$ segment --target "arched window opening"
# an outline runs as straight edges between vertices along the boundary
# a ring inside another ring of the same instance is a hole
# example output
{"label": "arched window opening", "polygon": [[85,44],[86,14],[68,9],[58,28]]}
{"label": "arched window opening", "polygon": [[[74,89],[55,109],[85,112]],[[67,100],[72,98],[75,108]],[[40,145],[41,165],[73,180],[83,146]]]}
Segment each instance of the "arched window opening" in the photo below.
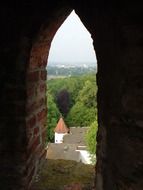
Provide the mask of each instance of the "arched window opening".
{"label": "arched window opening", "polygon": [[[97,68],[95,52],[93,46],[93,42],[90,34],[84,26],[73,10],[69,16],[61,26],[55,35],[52,42],[47,63],[47,70],[48,74],[47,81],[47,106],[48,110],[47,117],[47,153],[46,158],[48,159],[47,166],[47,172],[51,174],[46,177],[47,181],[45,188],[52,188],[48,185],[55,185],[55,189],[59,189],[60,186],[69,185],[73,179],[75,183],[77,176],[79,184],[84,184],[87,179],[91,186],[88,188],[91,189],[94,181],[94,172],[93,165],[95,164],[96,158],[95,154],[96,148],[97,117],[97,111],[96,92],[97,94],[96,76]],[[62,175],[58,175],[59,184],[51,183],[53,184],[48,183],[49,179],[51,181],[55,175],[60,173]],[[68,175],[66,169],[64,169],[57,171],[58,167],[62,168],[68,168],[68,169]],[[69,180],[64,182],[60,179],[65,179],[65,178]],[[72,177],[74,171],[75,172],[74,180]],[[85,176],[83,177],[84,170],[86,170]],[[71,170],[69,168],[72,164]],[[80,170],[76,169],[80,167]]]}

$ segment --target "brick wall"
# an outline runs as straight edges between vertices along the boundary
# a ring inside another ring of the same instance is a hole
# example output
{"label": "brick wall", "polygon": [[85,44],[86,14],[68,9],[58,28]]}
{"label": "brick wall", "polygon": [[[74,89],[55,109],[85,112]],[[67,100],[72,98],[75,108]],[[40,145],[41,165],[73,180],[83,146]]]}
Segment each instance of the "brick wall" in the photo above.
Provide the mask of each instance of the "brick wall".
{"label": "brick wall", "polygon": [[47,125],[46,121],[47,113],[46,81],[47,73],[46,68],[48,55],[52,39],[53,39],[54,35],[66,17],[70,12],[70,8],[64,7],[66,8],[61,7],[59,12],[59,3],[52,3],[37,3],[30,1],[27,4],[24,0],[13,4],[3,4],[0,8],[0,19],[2,27],[0,34],[0,87],[1,91],[0,96],[0,107],[1,105],[0,114],[0,190],[27,190],[29,187],[36,173],[45,157],[45,149],[46,129]]}
{"label": "brick wall", "polygon": [[27,112],[26,121],[26,126],[28,139],[27,154],[27,176],[29,183],[32,179],[32,178],[37,171],[39,164],[45,153],[45,146],[46,130],[47,122],[46,124],[47,114],[47,107],[46,103],[47,99],[46,94],[46,82],[47,74],[46,67],[47,63],[48,49],[47,44],[38,43],[33,46],[30,57],[30,62],[29,67],[27,73],[27,95],[26,114]]}
{"label": "brick wall", "polygon": [[9,190],[20,190],[27,189],[33,178],[39,166],[41,158],[44,158],[45,136],[45,128],[47,111],[46,108],[46,94],[45,96],[46,83],[45,79],[46,75],[45,69],[51,41],[56,31],[68,14],[67,2],[71,3],[87,28],[91,32],[98,61],[98,73],[97,77],[98,87],[98,115],[99,127],[97,149],[96,184],[96,190],[105,190],[109,189],[120,190],[127,189],[142,190],[143,184],[143,140],[142,136],[143,128],[143,76],[142,72],[143,64],[142,62],[143,58],[143,28],[142,19],[143,13],[141,4],[129,1],[117,1],[116,5],[112,0],[107,2],[101,1],[79,1],[71,0],[60,3],[56,0],[41,1],[40,3],[30,0],[27,2],[22,0],[14,3],[2,3],[0,7],[0,19],[1,23],[0,38],[0,90],[1,88],[0,98],[0,189]]}
{"label": "brick wall", "polygon": [[57,22],[51,22],[51,24],[47,27],[41,28],[41,29],[31,49],[29,62],[26,74],[26,90],[27,94],[26,109],[26,131],[28,142],[27,146],[26,161],[26,181],[28,182],[28,186],[30,185],[38,169],[40,164],[41,164],[45,157],[45,146],[47,122],[47,99],[46,95],[47,85],[46,78],[47,80],[47,73],[46,69],[48,56],[51,43],[52,40],[62,21],[63,21],[63,17],[59,23],[59,17]]}

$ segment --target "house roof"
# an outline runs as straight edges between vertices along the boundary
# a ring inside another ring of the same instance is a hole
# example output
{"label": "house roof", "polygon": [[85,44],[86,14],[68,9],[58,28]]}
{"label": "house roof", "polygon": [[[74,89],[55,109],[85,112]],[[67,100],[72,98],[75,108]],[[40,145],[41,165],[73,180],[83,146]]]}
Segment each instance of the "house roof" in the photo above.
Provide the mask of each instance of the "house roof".
{"label": "house roof", "polygon": [[78,162],[80,161],[80,154],[77,150],[76,152],[77,146],[76,144],[59,143],[61,144],[51,143],[49,143],[48,146],[47,153],[46,157],[49,159],[59,159],[70,160],[74,160]]}
{"label": "house roof", "polygon": [[87,127],[70,127],[70,133],[66,135],[63,137],[63,141],[64,143],[75,144],[83,145],[87,144],[85,142],[85,135],[87,132],[89,128]]}
{"label": "house roof", "polygon": [[59,119],[59,120],[57,125],[55,129],[54,128],[54,132],[59,133],[68,133],[69,130],[66,125],[62,117]]}

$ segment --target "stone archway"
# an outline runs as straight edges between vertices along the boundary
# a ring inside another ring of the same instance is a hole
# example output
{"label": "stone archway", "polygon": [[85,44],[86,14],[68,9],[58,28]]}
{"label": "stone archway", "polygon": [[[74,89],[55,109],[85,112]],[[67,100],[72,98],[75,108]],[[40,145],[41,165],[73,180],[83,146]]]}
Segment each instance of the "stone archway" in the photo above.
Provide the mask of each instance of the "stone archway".
{"label": "stone archway", "polygon": [[45,22],[41,27],[32,46],[31,52],[30,55],[30,60],[27,71],[27,102],[26,106],[27,116],[26,122],[27,121],[28,148],[28,157],[27,161],[28,167],[28,178],[32,177],[29,181],[33,180],[34,175],[37,171],[41,162],[45,157],[46,150],[45,149],[46,132],[47,122],[47,105],[46,101],[47,99],[46,95],[47,73],[46,69],[48,56],[50,47],[51,46],[51,42],[56,32],[61,25],[69,14],[70,14],[71,10],[72,9],[69,9],[62,11],[60,17],[59,15],[52,18],[48,24]]}
{"label": "stone archway", "polygon": [[[27,156],[26,161],[27,175],[26,177],[30,184],[44,158],[45,152],[45,147],[46,129],[47,125],[46,120],[47,115],[46,94],[46,85],[47,73],[46,69],[48,56],[52,40],[55,34],[61,25],[73,9],[67,8],[65,9],[61,9],[61,12],[58,9],[58,14],[53,18],[48,23],[46,22],[42,24],[31,47],[30,53],[29,60],[26,71],[26,91],[27,95],[26,106],[26,124],[27,146]],[[59,12],[61,13],[59,17]]]}
{"label": "stone archway", "polygon": [[[142,8],[141,4],[126,2],[117,1],[117,5],[111,1],[107,3],[100,1],[75,1],[73,0],[60,2],[56,0],[52,1],[37,3],[32,1],[28,2],[24,1],[8,4],[4,3],[0,8],[0,17],[2,28],[0,38],[0,57],[1,61],[0,70],[0,79],[1,94],[0,103],[1,107],[0,114],[0,146],[1,154],[0,161],[1,169],[0,178],[2,182],[0,185],[0,189],[26,189],[29,185],[41,157],[44,153],[43,149],[44,129],[44,123],[46,110],[44,100],[45,82],[45,67],[47,59],[48,44],[44,45],[44,39],[50,42],[59,25],[64,19],[71,9],[67,6],[72,2],[73,7],[91,34],[94,41],[98,63],[98,73],[97,77],[98,87],[98,116],[99,126],[97,156],[96,189],[101,190],[113,189],[116,190],[127,189],[142,190],[143,184],[143,155],[142,151],[143,145],[142,133],[143,113],[143,101],[142,97],[143,89],[142,61],[143,57],[142,50],[143,39],[142,24]],[[31,133],[27,133],[30,126],[33,126],[33,131],[35,130],[35,141],[29,141]],[[34,114],[38,114],[37,117],[39,123],[35,122]],[[50,35],[50,39],[46,38],[48,32]],[[59,22],[55,22],[57,18],[61,18]],[[39,98],[38,94],[41,90],[42,93]],[[41,34],[37,35],[40,28]],[[36,64],[40,69],[35,68]],[[48,30],[53,31],[50,34]],[[36,127],[41,125],[40,129]],[[32,57],[35,53],[37,56]],[[53,23],[52,27],[49,23]],[[36,139],[39,135],[39,140]],[[41,146],[38,146],[41,141]]]}
{"label": "stone archway", "polygon": [[[138,68],[141,68],[142,63],[141,62],[142,57],[141,50],[139,47],[140,41],[143,37],[131,39],[141,26],[136,27],[134,22],[132,23],[126,17],[126,24],[124,21],[125,17],[123,12],[121,18],[117,17],[114,11],[111,13],[108,5],[105,13],[101,6],[97,4],[97,8],[91,8],[90,12],[82,5],[75,4],[75,10],[91,34],[94,42],[94,46],[96,49],[98,64],[98,73],[97,77],[98,87],[98,116],[99,126],[97,150],[96,182],[96,190],[111,189],[125,189],[132,188],[141,190],[142,186],[142,181],[133,174],[136,173],[141,177],[138,166],[136,166],[136,159],[139,159],[139,166],[142,162],[142,158],[139,155],[142,145],[140,137],[141,127],[140,129],[141,116],[140,118],[141,110],[137,108],[141,103],[142,101],[140,97],[141,91],[136,84],[140,83],[141,80]],[[51,20],[52,25],[44,26],[41,29],[37,43],[33,45],[32,53],[39,52],[38,56],[35,61],[33,56],[31,60],[30,72],[34,77],[41,76],[37,84],[37,94],[39,89],[43,90],[43,97],[45,92],[44,76],[45,74],[44,68],[47,60],[46,52],[50,46],[45,44],[46,40],[51,43],[51,41],[56,31],[67,15],[64,17],[60,17],[61,21]],[[44,113],[47,111],[40,105],[43,110],[39,115],[41,121],[45,120]],[[39,71],[34,68],[36,64],[39,65],[40,70]],[[44,141],[44,127],[41,133]],[[136,153],[136,146],[138,147],[138,151]],[[45,126],[42,122],[41,126]],[[135,182],[131,182],[133,178]],[[36,74],[37,71],[40,74]],[[65,10],[63,12],[65,15]]]}

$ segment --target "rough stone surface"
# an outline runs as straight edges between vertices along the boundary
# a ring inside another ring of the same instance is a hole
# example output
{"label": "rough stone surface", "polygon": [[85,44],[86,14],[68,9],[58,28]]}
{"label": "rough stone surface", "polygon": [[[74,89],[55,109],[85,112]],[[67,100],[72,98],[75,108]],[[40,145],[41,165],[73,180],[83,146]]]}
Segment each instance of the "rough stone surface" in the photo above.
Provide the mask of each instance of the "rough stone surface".
{"label": "rough stone surface", "polygon": [[119,0],[115,2],[111,0],[107,1],[81,0],[77,1],[73,0],[50,0],[38,2],[21,0],[16,2],[7,3],[7,2],[2,3],[0,7],[0,19],[1,23],[0,40],[0,89],[1,89],[0,102],[0,189],[11,190],[17,190],[28,189],[40,165],[41,161],[44,156],[46,116],[47,111],[46,106],[45,88],[46,84],[46,67],[48,54],[51,42],[57,30],[73,8],[80,17],[82,21],[91,34],[96,52],[98,63],[98,72],[97,76],[98,88],[98,117],[99,127],[97,149],[96,182],[96,190],[142,190],[143,186],[143,103],[143,41],[142,4],[138,2],[125,1]]}
{"label": "rough stone surface", "polygon": [[80,162],[78,162],[70,160],[57,159],[55,160],[47,159],[35,179],[32,185],[30,190],[58,190],[92,190],[94,185],[94,177],[95,173],[94,166],[92,165],[87,165]]}

